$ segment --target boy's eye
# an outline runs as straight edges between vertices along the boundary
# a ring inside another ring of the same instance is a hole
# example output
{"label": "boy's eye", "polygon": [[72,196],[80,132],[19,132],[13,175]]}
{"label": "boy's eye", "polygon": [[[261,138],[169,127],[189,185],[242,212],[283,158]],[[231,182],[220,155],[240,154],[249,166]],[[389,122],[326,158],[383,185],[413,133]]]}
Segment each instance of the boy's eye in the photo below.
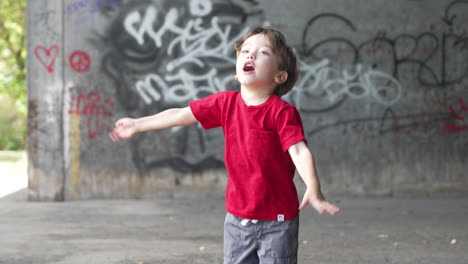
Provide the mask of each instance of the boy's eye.
{"label": "boy's eye", "polygon": [[266,51],[260,51],[261,54],[265,55],[269,55],[270,54]]}
{"label": "boy's eye", "polygon": [[248,50],[241,50],[241,53],[248,53]]}

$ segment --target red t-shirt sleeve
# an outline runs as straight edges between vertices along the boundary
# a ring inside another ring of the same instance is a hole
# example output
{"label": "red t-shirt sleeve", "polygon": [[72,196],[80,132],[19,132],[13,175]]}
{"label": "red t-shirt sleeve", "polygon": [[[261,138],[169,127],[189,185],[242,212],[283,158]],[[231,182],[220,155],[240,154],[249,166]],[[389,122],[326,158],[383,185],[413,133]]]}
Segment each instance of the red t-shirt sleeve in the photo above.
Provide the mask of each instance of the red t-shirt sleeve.
{"label": "red t-shirt sleeve", "polygon": [[299,113],[295,107],[289,105],[286,107],[278,114],[277,121],[277,129],[283,151],[287,151],[291,146],[301,141],[307,142],[306,138],[304,134],[302,121]]}
{"label": "red t-shirt sleeve", "polygon": [[211,95],[199,100],[193,101],[188,104],[193,114],[205,130],[221,126],[222,125],[221,120],[222,120],[221,115],[221,108],[223,97],[223,93],[218,93]]}

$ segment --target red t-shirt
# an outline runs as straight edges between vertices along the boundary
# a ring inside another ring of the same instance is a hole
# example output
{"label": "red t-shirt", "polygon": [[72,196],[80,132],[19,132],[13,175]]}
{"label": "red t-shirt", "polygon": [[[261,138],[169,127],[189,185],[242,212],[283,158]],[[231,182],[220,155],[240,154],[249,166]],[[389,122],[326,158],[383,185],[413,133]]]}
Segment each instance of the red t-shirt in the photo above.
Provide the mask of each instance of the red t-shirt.
{"label": "red t-shirt", "polygon": [[299,204],[297,193],[293,180],[295,167],[287,150],[291,146],[301,141],[305,141],[301,119],[299,113],[296,108],[280,98],[274,95],[261,105],[253,106],[245,105],[240,92],[221,92],[190,103],[191,110],[204,129],[222,127],[225,139],[225,162],[228,174],[228,180],[226,192],[226,211],[241,218],[277,221],[288,220],[297,217]]}

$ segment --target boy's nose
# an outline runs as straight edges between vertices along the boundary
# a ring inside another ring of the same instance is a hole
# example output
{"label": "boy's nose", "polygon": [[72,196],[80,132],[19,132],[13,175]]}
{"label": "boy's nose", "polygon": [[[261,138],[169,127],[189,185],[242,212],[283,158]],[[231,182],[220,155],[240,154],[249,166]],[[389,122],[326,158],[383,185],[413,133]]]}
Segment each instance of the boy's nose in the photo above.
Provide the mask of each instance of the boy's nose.
{"label": "boy's nose", "polygon": [[255,59],[255,57],[253,53],[251,53],[247,55],[247,59]]}

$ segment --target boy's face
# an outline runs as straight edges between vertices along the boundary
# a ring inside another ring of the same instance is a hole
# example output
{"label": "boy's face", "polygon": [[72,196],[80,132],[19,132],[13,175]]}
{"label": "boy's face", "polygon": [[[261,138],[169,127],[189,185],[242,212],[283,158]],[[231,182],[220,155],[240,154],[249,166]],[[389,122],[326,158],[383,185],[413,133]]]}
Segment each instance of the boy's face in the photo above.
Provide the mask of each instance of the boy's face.
{"label": "boy's face", "polygon": [[237,56],[236,67],[236,78],[243,86],[256,89],[260,88],[265,89],[270,88],[274,89],[279,83],[278,76],[281,71],[278,69],[279,65],[279,57],[274,54],[269,40],[266,36],[262,34],[254,35],[245,40],[240,51]]}

